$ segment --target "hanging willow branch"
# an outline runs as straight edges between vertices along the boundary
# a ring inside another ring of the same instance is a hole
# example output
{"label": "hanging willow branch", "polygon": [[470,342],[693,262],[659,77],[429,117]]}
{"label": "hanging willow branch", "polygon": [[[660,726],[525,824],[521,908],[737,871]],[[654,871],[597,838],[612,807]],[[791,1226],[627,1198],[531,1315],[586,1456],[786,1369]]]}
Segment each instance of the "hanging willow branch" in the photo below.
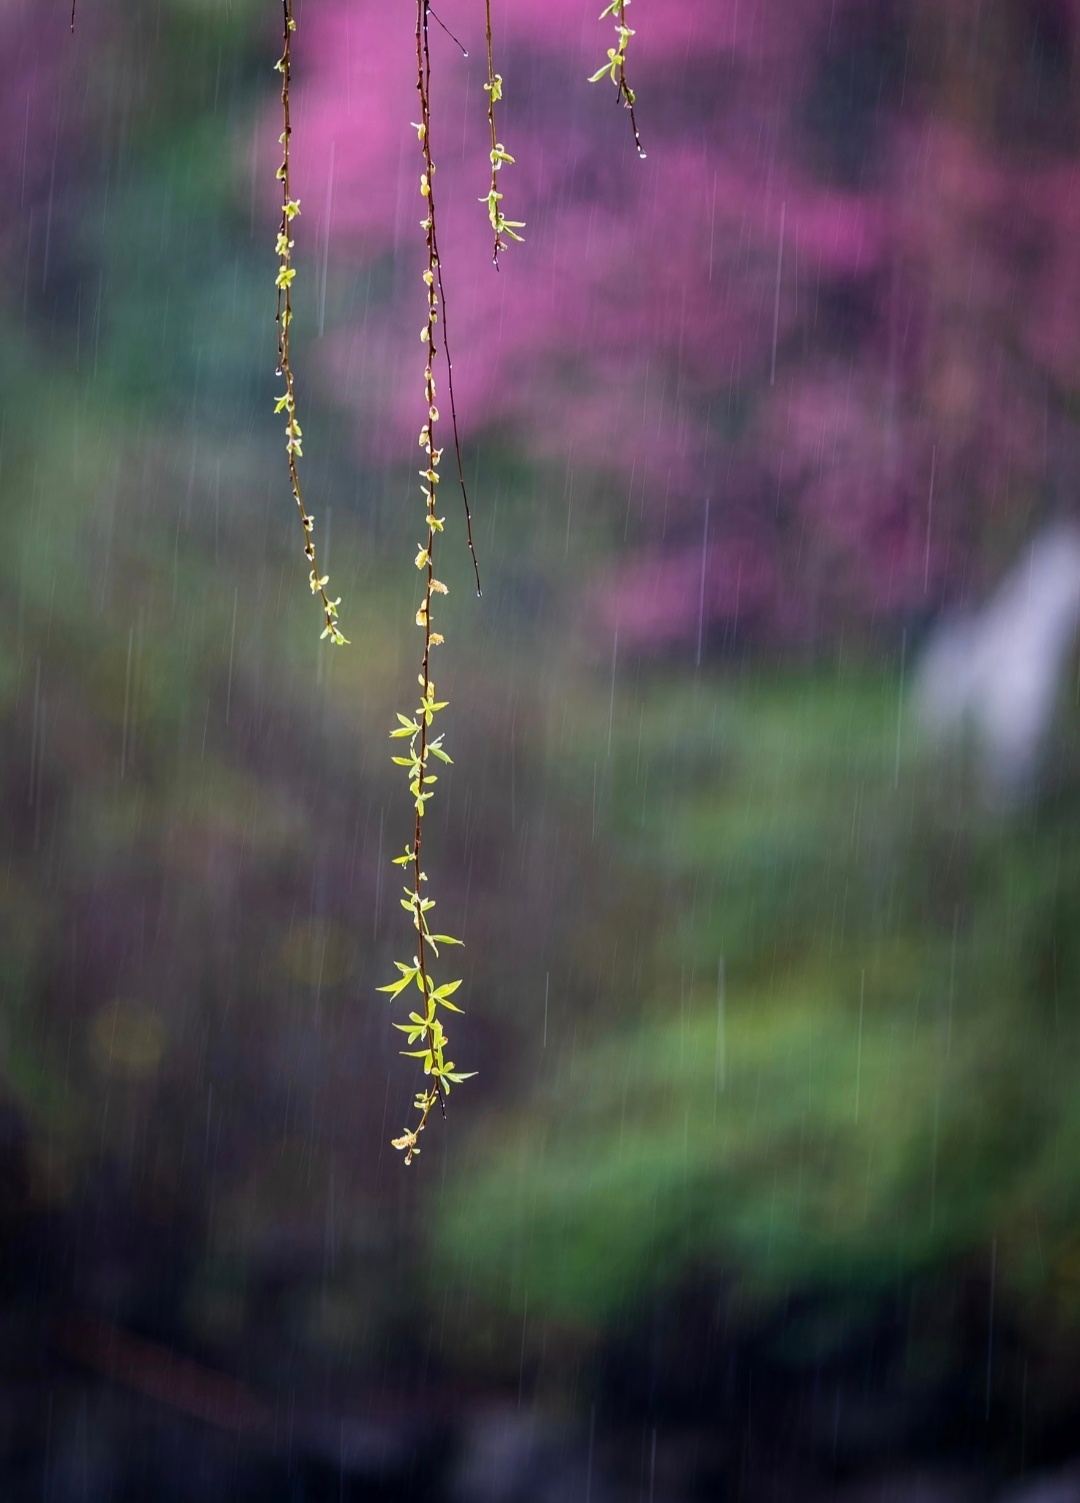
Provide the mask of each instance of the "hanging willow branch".
{"label": "hanging willow branch", "polygon": [[488,97],[487,112],[490,136],[490,151],[491,181],[486,201],[494,239],[492,260],[497,269],[499,265],[499,254],[508,248],[503,236],[520,243],[525,238],[515,231],[525,228],[525,221],[507,221],[501,209],[502,193],[498,191],[498,175],[504,164],[514,164],[514,159],[497,139],[495,107],[502,98],[502,77],[495,72],[494,65],[491,13],[491,0],[485,0],[486,42],[488,79],[484,86]]}
{"label": "hanging willow branch", "polygon": [[626,79],[626,61],[628,42],[636,33],[626,25],[625,11],[631,0],[612,0],[598,19],[613,18],[616,30],[617,46],[607,50],[608,61],[590,77],[589,82],[595,83],[608,76],[616,86],[619,97],[629,112],[631,127],[637,153],[642,160],[646,156],[637,125],[635,110],[636,95]]}
{"label": "hanging willow branch", "polygon": [[420,472],[425,509],[425,536],[413,562],[424,578],[423,600],[415,616],[424,638],[420,671],[421,702],[411,718],[400,714],[392,739],[408,740],[407,754],[393,757],[394,764],[405,767],[414,804],[413,843],[393,862],[411,873],[400,904],[410,915],[416,936],[416,951],[411,964],[394,962],[400,976],[380,990],[395,998],[414,984],[422,996],[419,1009],[410,1013],[408,1023],[395,1024],[412,1047],[402,1053],[420,1060],[427,1083],[414,1099],[417,1120],[392,1142],[409,1164],[419,1151],[418,1139],[437,1103],[443,1115],[450,1088],[476,1072],[460,1072],[446,1055],[447,1041],[441,1011],[462,1011],[451,999],[462,983],[456,980],[437,986],[431,968],[440,946],[461,944],[453,936],[432,933],[428,921],[436,900],[425,896],[427,879],[422,863],[424,815],[438,777],[428,769],[431,758],[450,764],[441,735],[430,736],[435,718],[449,703],[437,700],[431,668],[431,652],[445,640],[433,627],[434,599],[449,592],[434,572],[437,535],[443,532],[444,520],[436,514],[442,452],[437,442],[439,415],[434,369],[438,348],[439,307],[443,312],[442,345],[447,364],[447,382],[460,475],[461,463],[453,405],[450,360],[445,328],[445,303],[438,250],[434,185],[435,169],[431,146],[429,17],[429,0],[417,0],[416,49],[420,120],[416,126],[423,156],[420,191],[427,212],[421,226],[425,233],[426,263],[422,278],[426,289],[426,318],[420,337],[425,349],[424,390],[426,417],[418,440],[427,462]]}
{"label": "hanging willow branch", "polygon": [[293,496],[299,511],[304,540],[304,553],[310,567],[309,582],[312,593],[320,598],[324,617],[323,639],[328,639],[335,645],[348,645],[337,623],[340,598],[331,601],[327,593],[328,575],[320,575],[313,538],[314,520],[304,504],[297,462],[302,456],[302,431],[298,421],[295,382],[290,355],[290,337],[293,314],[292,287],[296,274],[292,261],[293,248],[292,227],[300,212],[299,200],[292,197],[291,186],[291,128],[290,115],[291,47],[296,24],[293,14],[293,0],[283,0],[283,50],[275,67],[281,73],[282,159],[276,174],[282,188],[282,208],[276,244],[279,265],[276,278],[278,345],[277,374],[285,379],[285,391],[275,402],[275,414],[286,413],[286,449],[289,478]]}

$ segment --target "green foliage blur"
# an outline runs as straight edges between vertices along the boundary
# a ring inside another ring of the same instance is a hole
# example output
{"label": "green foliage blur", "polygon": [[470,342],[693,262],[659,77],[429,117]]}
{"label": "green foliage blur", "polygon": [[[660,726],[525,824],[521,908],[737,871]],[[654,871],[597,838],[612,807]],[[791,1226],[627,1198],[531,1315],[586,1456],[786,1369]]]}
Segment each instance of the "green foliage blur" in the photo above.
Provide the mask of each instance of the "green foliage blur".
{"label": "green foliage blur", "polygon": [[[993,815],[978,803],[964,767],[935,768],[919,750],[895,664],[866,661],[797,671],[750,661],[729,673],[640,684],[623,699],[584,707],[551,763],[569,798],[605,769],[596,799],[616,869],[632,868],[654,894],[656,923],[614,962],[606,1003],[561,1035],[529,1111],[504,1113],[486,1122],[444,1213],[444,1245],[467,1281],[500,1302],[515,1295],[567,1322],[612,1321],[702,1265],[735,1281],[751,1303],[782,1301],[794,1286],[883,1294],[907,1277],[960,1264],[997,1240],[997,1274],[1019,1312],[1076,1327],[1077,1188],[1072,1170],[1080,1122],[1074,1064],[1080,1027],[1070,1004],[1080,980],[1074,916],[1080,899],[1080,865],[1069,832],[1080,813],[1078,767],[1064,730],[1042,803],[1019,814]],[[612,951],[630,936],[612,924]]]}

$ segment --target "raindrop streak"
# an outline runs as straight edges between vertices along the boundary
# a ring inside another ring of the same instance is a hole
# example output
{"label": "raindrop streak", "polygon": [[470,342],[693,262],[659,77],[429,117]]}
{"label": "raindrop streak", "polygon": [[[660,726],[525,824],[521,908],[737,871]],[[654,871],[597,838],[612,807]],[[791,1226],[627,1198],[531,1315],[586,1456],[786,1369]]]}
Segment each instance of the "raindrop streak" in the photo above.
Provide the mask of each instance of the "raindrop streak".
{"label": "raindrop streak", "polygon": [[707,496],[705,504],[701,566],[699,590],[699,613],[697,643],[695,666],[700,667],[702,655],[704,615],[704,605],[709,516],[711,498]]}
{"label": "raindrop streak", "polygon": [[550,970],[545,975],[544,1015],[542,1048],[546,1048],[547,1043],[548,1023],[549,994],[550,988]]}
{"label": "raindrop streak", "polygon": [[30,94],[29,89],[26,96],[23,142],[20,167],[21,169],[20,209],[25,207],[26,178],[27,172],[30,108]]}
{"label": "raindrop streak", "polygon": [[986,1382],[985,1403],[985,1420],[989,1423],[991,1400],[993,1340],[994,1334],[994,1315],[996,1272],[997,1242],[996,1236],[992,1242],[990,1276]]}
{"label": "raindrop streak", "polygon": [[618,626],[616,625],[613,643],[609,708],[609,719],[607,739],[607,758],[610,762],[612,742],[613,722],[617,662],[618,638]]}
{"label": "raindrop streak", "polygon": [[935,1227],[938,1148],[940,1119],[940,1089],[935,1092],[934,1111],[931,1171],[931,1182],[930,1229],[932,1234]]}
{"label": "raindrop streak", "polygon": [[930,555],[932,512],[936,466],[936,444],[932,450],[931,471],[929,489],[924,568],[924,594],[928,591]]}
{"label": "raindrop streak", "polygon": [[590,1415],[587,1468],[585,1494],[585,1503],[591,1503],[595,1432],[596,1407],[595,1402],[590,1406]]}
{"label": "raindrop streak", "polygon": [[119,775],[121,781],[125,779],[128,751],[130,698],[131,694],[131,678],[133,635],[134,627],[129,627],[126,664],[120,764]]}
{"label": "raindrop streak", "polygon": [[524,1376],[524,1367],[526,1344],[526,1336],[528,1309],[528,1293],[526,1289],[524,1297],[524,1306],[522,1320],[521,1345],[519,1363],[519,1380],[517,1406],[520,1410],[522,1404]]}
{"label": "raindrop streak", "polygon": [[380,812],[376,876],[376,887],[373,908],[373,938],[377,937],[379,924],[382,890],[383,848],[385,816],[385,806]]}
{"label": "raindrop streak", "polygon": [[40,728],[41,694],[40,690],[41,674],[41,660],[38,656],[35,666],[34,695],[31,728],[30,774],[28,792],[28,807],[33,807],[35,802],[37,775],[40,752]]}
{"label": "raindrop streak", "polygon": [[566,490],[567,500],[567,508],[566,531],[564,550],[564,559],[569,557],[569,549],[573,502],[574,480],[574,472],[571,466],[572,462],[572,454],[570,463],[568,461],[568,470]]}
{"label": "raindrop streak", "polygon": [[55,193],[55,181],[61,122],[61,109],[58,101],[57,119],[47,203],[45,233],[43,255],[41,289],[44,294],[47,288],[53,212]]}
{"label": "raindrop streak", "polygon": [[946,1047],[945,1052],[946,1060],[950,1059],[956,982],[956,967],[959,913],[959,904],[954,906],[954,913],[950,965],[950,972],[946,1027]]}
{"label": "raindrop streak", "polygon": [[861,1072],[865,991],[865,968],[861,970],[859,1012],[859,1020],[857,1042],[856,1083],[854,1118],[856,1125],[859,1121],[861,1088]]}
{"label": "raindrop streak", "polygon": [[718,967],[717,992],[717,1021],[715,1071],[714,1124],[716,1120],[716,1103],[715,1096],[726,1088],[726,1042],[725,1019],[726,995],[726,976],[725,959],[721,957]]}
{"label": "raindrop streak", "polygon": [[781,214],[774,305],[774,316],[770,382],[770,387],[775,385],[781,282],[783,247],[786,216],[786,201],[781,203]]}
{"label": "raindrop streak", "polygon": [[[317,328],[319,338],[323,337],[325,325],[326,300],[328,273],[328,262],[334,180],[336,139],[330,141],[326,200],[325,207],[325,225],[322,252],[321,275],[319,279]],[[328,561],[324,556],[324,568]]]}
{"label": "raindrop streak", "polygon": [[900,670],[898,697],[897,723],[894,768],[894,789],[898,789],[900,764],[902,726],[904,677],[906,656],[906,628],[902,631],[901,642]]}
{"label": "raindrop streak", "polygon": [[231,628],[225,716],[225,724],[229,725],[231,708],[231,696],[233,677],[235,650],[235,638],[238,602],[238,587],[234,587],[234,602]]}
{"label": "raindrop streak", "polygon": [[711,284],[713,277],[715,232],[717,175],[714,171],[711,207],[710,232],[708,279]]}

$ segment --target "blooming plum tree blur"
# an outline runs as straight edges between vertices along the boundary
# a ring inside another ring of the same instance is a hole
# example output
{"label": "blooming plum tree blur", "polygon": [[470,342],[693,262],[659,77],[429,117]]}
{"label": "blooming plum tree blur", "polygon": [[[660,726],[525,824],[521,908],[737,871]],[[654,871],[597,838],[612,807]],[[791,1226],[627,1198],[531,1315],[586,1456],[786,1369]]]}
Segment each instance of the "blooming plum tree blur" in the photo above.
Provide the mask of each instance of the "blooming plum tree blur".
{"label": "blooming plum tree blur", "polygon": [[[655,0],[637,20],[633,75],[650,155],[641,162],[609,91],[586,88],[611,26],[580,0],[494,9],[504,91],[500,122],[515,150],[514,207],[529,224],[528,241],[492,271],[485,197],[487,155],[481,7],[448,0],[439,16],[470,50],[467,61],[441,33],[433,118],[460,411],[466,439],[499,432],[534,455],[602,475],[625,498],[628,547],[586,606],[640,649],[664,649],[740,622],[740,634],[795,643],[907,620],[961,594],[1054,496],[1069,457],[1069,418],[1080,372],[1080,261],[1075,252],[1080,186],[1073,102],[1080,7],[1072,0],[1010,0],[988,21],[974,0],[943,8],[920,1]],[[323,341],[320,377],[353,410],[363,451],[386,458],[415,442],[411,329],[416,317],[412,263],[422,254],[406,164],[415,91],[408,8],[337,1],[307,15],[298,46],[296,177],[331,261],[360,271],[395,256],[391,295]]]}

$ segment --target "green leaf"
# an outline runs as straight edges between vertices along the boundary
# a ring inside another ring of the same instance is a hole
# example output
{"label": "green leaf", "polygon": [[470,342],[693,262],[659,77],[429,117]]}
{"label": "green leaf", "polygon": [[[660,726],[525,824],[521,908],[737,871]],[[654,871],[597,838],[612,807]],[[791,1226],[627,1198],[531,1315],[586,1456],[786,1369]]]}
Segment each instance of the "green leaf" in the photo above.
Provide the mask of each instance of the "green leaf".
{"label": "green leaf", "polygon": [[403,977],[397,981],[386,986],[378,987],[377,991],[390,994],[392,998],[398,996],[408,985],[412,978],[410,977]]}

